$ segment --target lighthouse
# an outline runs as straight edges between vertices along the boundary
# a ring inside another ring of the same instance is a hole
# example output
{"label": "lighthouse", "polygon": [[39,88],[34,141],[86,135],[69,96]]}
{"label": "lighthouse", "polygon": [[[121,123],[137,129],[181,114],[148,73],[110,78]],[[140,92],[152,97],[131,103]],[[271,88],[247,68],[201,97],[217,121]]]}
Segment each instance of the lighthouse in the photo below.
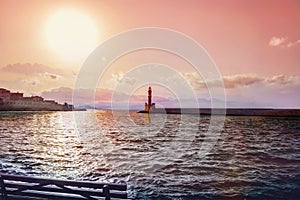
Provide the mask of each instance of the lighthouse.
{"label": "lighthouse", "polygon": [[148,105],[152,106],[151,105],[152,101],[152,90],[150,86],[149,85],[148,92]]}
{"label": "lighthouse", "polygon": [[155,108],[155,103],[152,103],[152,89],[150,85],[148,88],[148,102],[145,103],[145,111],[148,112],[149,112],[151,108]]}

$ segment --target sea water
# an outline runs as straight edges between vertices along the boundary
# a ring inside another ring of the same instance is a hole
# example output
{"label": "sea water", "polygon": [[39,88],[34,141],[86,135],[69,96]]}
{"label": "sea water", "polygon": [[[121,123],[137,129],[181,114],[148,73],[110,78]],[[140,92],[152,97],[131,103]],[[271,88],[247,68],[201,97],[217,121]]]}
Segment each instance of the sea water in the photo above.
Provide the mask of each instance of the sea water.
{"label": "sea water", "polygon": [[[208,133],[210,123],[213,118],[208,116],[185,115],[141,114],[134,111],[89,110],[91,111],[57,112],[0,112],[0,171],[4,173],[75,180],[104,181],[120,183],[127,182],[129,196],[135,199],[300,199],[300,118],[238,116],[226,117],[220,133]],[[204,152],[200,149],[205,146],[208,142],[211,148]]]}

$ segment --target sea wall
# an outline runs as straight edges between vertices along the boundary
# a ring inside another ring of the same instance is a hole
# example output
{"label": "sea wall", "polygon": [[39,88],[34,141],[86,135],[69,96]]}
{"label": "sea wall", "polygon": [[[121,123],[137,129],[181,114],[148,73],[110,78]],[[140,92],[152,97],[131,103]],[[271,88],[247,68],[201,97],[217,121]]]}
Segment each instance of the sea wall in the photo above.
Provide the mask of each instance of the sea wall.
{"label": "sea wall", "polygon": [[[217,108],[216,109],[204,108],[197,109],[191,108],[182,108],[184,109],[176,108],[155,108],[157,109],[150,110],[149,114],[150,113],[155,113],[176,114],[190,114],[211,115],[221,115],[225,114],[228,116],[262,116],[293,117],[300,117],[300,109],[280,109],[258,108],[229,108],[225,109]],[[140,111],[141,113],[145,113],[145,111]]]}
{"label": "sea wall", "polygon": [[52,103],[43,101],[37,101],[19,100],[13,100],[15,101],[10,101],[0,104],[0,111],[63,111],[72,110],[72,107],[66,107],[65,105],[57,104]]}

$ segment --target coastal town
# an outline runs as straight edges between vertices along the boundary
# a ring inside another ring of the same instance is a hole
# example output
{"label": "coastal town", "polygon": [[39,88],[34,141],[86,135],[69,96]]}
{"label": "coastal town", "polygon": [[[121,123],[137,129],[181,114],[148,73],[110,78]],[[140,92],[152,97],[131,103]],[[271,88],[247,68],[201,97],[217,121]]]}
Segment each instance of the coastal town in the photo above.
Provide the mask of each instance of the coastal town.
{"label": "coastal town", "polygon": [[74,106],[67,103],[61,104],[53,100],[46,100],[42,97],[38,96],[35,96],[25,97],[23,93],[16,92],[12,92],[9,90],[2,88],[0,88],[0,111],[69,111],[74,110]]}

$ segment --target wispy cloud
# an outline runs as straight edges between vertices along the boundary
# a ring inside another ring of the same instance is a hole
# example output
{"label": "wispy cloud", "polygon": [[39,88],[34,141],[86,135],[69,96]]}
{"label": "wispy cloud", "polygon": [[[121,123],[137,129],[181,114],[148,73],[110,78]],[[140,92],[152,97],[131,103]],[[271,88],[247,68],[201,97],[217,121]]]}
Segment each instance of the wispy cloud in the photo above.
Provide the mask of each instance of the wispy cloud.
{"label": "wispy cloud", "polygon": [[287,40],[287,38],[281,37],[272,37],[269,42],[270,47],[271,46],[275,46],[273,47],[279,46],[286,42]]}
{"label": "wispy cloud", "polygon": [[122,83],[123,85],[124,83],[127,84],[132,85],[136,83],[136,78],[138,77],[124,77],[124,73],[123,72],[119,72],[117,73],[113,73],[111,74],[111,78],[107,80],[107,84],[108,83],[113,86],[114,85]]}
{"label": "wispy cloud", "polygon": [[287,45],[287,47],[292,47],[298,45],[300,45],[300,40],[298,40],[294,42],[289,42]]}
{"label": "wispy cloud", "polygon": [[9,64],[1,68],[0,67],[0,71],[14,73],[14,74],[33,75],[37,75],[45,73],[53,74],[57,74],[62,75],[64,74],[63,70],[47,66],[42,64],[36,63],[17,63],[13,64]]}
{"label": "wispy cloud", "polygon": [[[294,75],[295,76],[282,75],[278,75],[266,77],[255,75],[257,74],[234,74],[236,75],[232,75],[224,76],[222,77],[225,89],[232,89],[236,88],[249,87],[251,86],[260,84],[266,86],[273,86],[275,85],[279,87],[289,85],[300,85],[300,76]],[[207,83],[199,76],[195,73],[184,73],[183,75],[186,79],[195,89],[200,89],[208,87],[207,86],[219,87],[222,85],[218,82],[220,81],[212,80],[207,82]]]}
{"label": "wispy cloud", "polygon": [[52,80],[56,80],[60,78],[61,78],[61,76],[53,73],[44,72],[46,73],[40,74],[43,76]]}
{"label": "wispy cloud", "polygon": [[[78,106],[95,106],[98,108],[111,108],[112,106],[118,108],[126,108],[128,99],[130,108],[137,108],[142,109],[146,100],[147,102],[147,94],[143,95],[137,94],[129,95],[122,92],[108,89],[99,88],[95,91],[88,89],[76,89],[75,95],[73,98],[73,89],[68,87],[60,87],[42,92],[41,96],[47,99],[54,99],[59,102],[63,103],[64,102],[74,103]],[[167,105],[174,104],[173,99],[166,96],[161,96],[157,95],[153,98],[158,105]],[[93,99],[89,98],[93,97]]]}
{"label": "wispy cloud", "polygon": [[[223,83],[225,88],[230,89],[234,88],[245,87],[259,83],[263,82],[264,80],[265,79],[254,74],[234,74],[236,75],[224,76],[222,77]],[[222,87],[222,84],[217,80],[211,80],[205,81],[199,76],[195,73],[184,73],[183,75],[190,84],[192,86],[196,89],[200,89],[210,87]]]}
{"label": "wispy cloud", "polygon": [[[227,92],[227,106],[230,107],[300,107],[299,100],[300,97],[298,92],[300,88],[300,76],[287,76],[281,75],[264,78],[253,78],[254,74],[250,76],[254,79],[250,80],[244,76],[238,76],[230,77],[230,83],[237,82],[233,84],[236,88],[230,88]],[[95,91],[87,89],[79,89],[76,92],[75,105],[80,107],[84,106],[88,107],[95,106],[98,108],[127,108],[128,106],[132,109],[143,109],[144,102],[147,100],[147,94],[136,94],[128,95],[122,92],[106,89],[98,89]],[[162,96],[155,93],[153,100],[159,107],[188,107],[193,104],[194,100],[190,97],[185,97],[171,98],[167,95]],[[48,99],[54,99],[62,103],[67,102],[72,103],[73,101],[72,96],[73,88],[61,87],[55,89],[49,90],[42,93],[42,96]],[[200,95],[198,102],[200,107],[207,107],[211,106],[211,99]],[[159,88],[153,87],[154,91],[155,91]],[[90,99],[91,95],[96,98]]]}
{"label": "wispy cloud", "polygon": [[269,84],[281,85],[282,86],[289,85],[297,83],[300,78],[299,76],[291,76],[281,75],[277,75],[266,79],[265,82]]}
{"label": "wispy cloud", "polygon": [[281,47],[286,47],[288,48],[296,46],[300,44],[300,40],[297,40],[293,42],[294,41],[288,41],[290,40],[286,37],[277,37],[275,36],[271,38],[269,42],[269,46],[276,47],[280,46]]}
{"label": "wispy cloud", "polygon": [[225,76],[223,78],[225,88],[230,88],[245,87],[259,83],[263,82],[264,80],[265,79],[254,74],[235,74],[237,75]]}
{"label": "wispy cloud", "polygon": [[264,77],[253,74],[239,74],[237,75],[227,76],[223,77],[224,82],[226,88],[230,88],[245,87],[256,84],[262,84],[266,86],[270,86],[275,85],[279,87],[289,85],[300,85],[300,76],[294,75],[295,76],[283,75],[282,74],[268,77]]}
{"label": "wispy cloud", "polygon": [[14,64],[9,64],[3,67],[0,67],[0,78],[3,82],[2,86],[12,90],[16,90],[24,92],[26,94],[31,94],[33,93],[38,95],[43,91],[51,88],[55,88],[61,86],[69,86],[71,81],[75,78],[72,76],[72,72],[65,69],[61,69],[37,63],[16,63]]}
{"label": "wispy cloud", "polygon": [[54,99],[59,102],[67,102],[71,103],[72,101],[72,97],[73,89],[66,87],[59,87],[54,89],[45,91],[41,94],[44,98],[49,99]]}
{"label": "wispy cloud", "polygon": [[27,86],[34,86],[35,87],[39,85],[40,83],[40,81],[35,79],[34,80],[30,79],[32,80],[27,79],[23,79],[22,81],[21,79],[21,83],[25,84]]}
{"label": "wispy cloud", "polygon": [[112,81],[116,82],[120,82],[122,79],[124,75],[124,73],[120,72],[118,73],[112,73],[111,76]]}

